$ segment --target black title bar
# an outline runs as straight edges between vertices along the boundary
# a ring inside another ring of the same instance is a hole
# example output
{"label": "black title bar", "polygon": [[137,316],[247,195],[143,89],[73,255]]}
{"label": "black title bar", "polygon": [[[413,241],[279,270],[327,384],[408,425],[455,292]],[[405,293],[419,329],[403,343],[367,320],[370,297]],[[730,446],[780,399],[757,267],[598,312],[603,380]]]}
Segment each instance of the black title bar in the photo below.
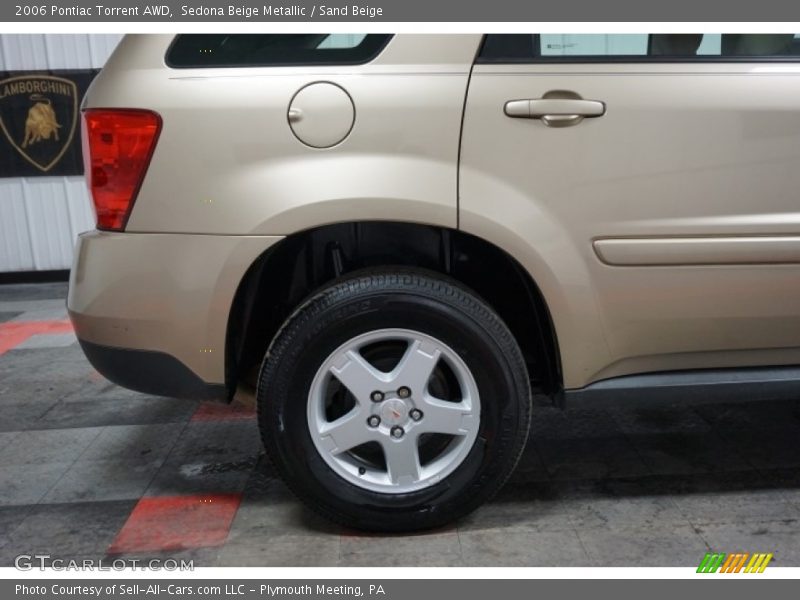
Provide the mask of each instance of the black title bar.
{"label": "black title bar", "polygon": [[796,0],[622,0],[375,0],[345,2],[338,0],[323,3],[301,0],[283,3],[272,3],[261,0],[157,0],[150,2],[131,0],[53,0],[44,1],[12,0],[0,3],[0,19],[4,22],[213,22],[217,21],[240,22],[565,22],[779,22],[800,21],[800,3]]}

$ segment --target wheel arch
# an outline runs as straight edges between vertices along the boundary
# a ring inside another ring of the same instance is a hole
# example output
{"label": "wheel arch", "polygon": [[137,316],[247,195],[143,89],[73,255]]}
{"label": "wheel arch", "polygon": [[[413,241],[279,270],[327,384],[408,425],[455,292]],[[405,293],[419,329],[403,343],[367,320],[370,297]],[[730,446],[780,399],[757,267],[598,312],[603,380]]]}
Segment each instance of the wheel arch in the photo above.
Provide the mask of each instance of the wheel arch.
{"label": "wheel arch", "polygon": [[355,221],[324,225],[293,233],[258,256],[246,271],[237,288],[228,318],[225,358],[226,386],[231,397],[239,384],[254,381],[257,369],[269,344],[285,320],[303,300],[320,287],[351,271],[371,267],[418,267],[450,277],[472,289],[497,311],[509,327],[523,352],[535,391],[553,397],[562,390],[560,355],[555,330],[546,299],[531,275],[519,262],[501,248],[483,239],[452,228],[396,221]]}

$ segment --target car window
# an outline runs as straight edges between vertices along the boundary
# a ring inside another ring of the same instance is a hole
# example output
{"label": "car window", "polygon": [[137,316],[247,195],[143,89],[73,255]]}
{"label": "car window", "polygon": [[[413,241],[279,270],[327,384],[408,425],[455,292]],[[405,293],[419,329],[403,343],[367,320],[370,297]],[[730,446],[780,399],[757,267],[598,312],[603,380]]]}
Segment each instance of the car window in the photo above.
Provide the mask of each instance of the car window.
{"label": "car window", "polygon": [[800,59],[800,35],[794,34],[492,34],[485,37],[478,62],[537,62],[623,61],[672,60],[684,61]]}
{"label": "car window", "polygon": [[392,36],[384,34],[324,34],[188,34],[176,36],[167,53],[166,60],[168,66],[175,68],[287,66],[338,64],[363,64],[375,58]]}

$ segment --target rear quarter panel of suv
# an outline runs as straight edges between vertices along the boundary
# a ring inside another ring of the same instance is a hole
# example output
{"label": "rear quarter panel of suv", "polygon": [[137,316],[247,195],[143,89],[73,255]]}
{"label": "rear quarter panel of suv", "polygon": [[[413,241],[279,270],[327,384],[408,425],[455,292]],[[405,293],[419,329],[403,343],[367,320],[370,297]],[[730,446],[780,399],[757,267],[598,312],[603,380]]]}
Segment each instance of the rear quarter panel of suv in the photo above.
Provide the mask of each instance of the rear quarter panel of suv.
{"label": "rear quarter panel of suv", "polygon": [[[101,345],[164,352],[175,357],[208,384],[225,382],[224,352],[229,314],[237,287],[254,260],[286,235],[325,224],[358,220],[398,220],[453,227],[457,225],[457,160],[462,111],[471,64],[480,40],[478,35],[430,36],[394,36],[375,60],[365,65],[175,69],[166,67],[165,56],[174,36],[126,36],[88,92],[83,108],[144,108],[158,112],[164,121],[159,140],[124,233],[94,232],[82,236],[68,303],[80,338]],[[329,81],[347,90],[355,107],[355,123],[345,141],[323,150],[304,145],[293,135],[286,116],[293,95],[304,86],[317,81]]]}

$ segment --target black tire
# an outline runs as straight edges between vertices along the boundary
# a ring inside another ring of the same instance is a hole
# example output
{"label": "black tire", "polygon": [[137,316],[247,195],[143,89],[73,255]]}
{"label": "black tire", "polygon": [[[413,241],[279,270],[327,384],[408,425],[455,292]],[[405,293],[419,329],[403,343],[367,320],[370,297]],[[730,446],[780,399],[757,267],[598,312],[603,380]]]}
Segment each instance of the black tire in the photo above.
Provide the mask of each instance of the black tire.
{"label": "black tire", "polygon": [[[260,373],[257,394],[259,426],[267,454],[288,486],[307,506],[331,520],[352,528],[379,531],[409,531],[438,527],[466,515],[488,500],[507,480],[522,453],[530,425],[531,393],[526,366],[514,337],[496,313],[476,295],[458,283],[431,272],[398,268],[363,271],[332,283],[311,297],[287,320],[267,351]],[[318,453],[309,431],[306,413],[311,382],[323,362],[338,347],[359,334],[389,327],[412,329],[433,336],[449,345],[469,367],[480,394],[480,422],[477,439],[462,463],[444,479],[421,490],[400,494],[379,493],[351,484],[331,469]]]}

